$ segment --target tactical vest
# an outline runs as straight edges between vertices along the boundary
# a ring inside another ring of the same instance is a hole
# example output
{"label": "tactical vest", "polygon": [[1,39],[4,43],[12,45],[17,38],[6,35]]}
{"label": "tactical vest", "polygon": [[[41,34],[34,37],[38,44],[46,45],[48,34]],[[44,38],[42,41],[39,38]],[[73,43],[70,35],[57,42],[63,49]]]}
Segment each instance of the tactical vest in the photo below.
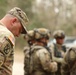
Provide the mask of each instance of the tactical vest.
{"label": "tactical vest", "polygon": [[[54,56],[59,58],[63,58],[61,54],[61,52],[59,52],[57,47],[55,43],[54,46]],[[59,62],[58,64],[58,72],[57,70],[56,75],[61,75],[61,70],[60,72],[61,68],[61,64]],[[66,51],[66,47],[64,46],[62,46],[62,49],[65,53]]]}
{"label": "tactical vest", "polygon": [[[56,46],[56,44],[54,44],[54,53],[55,57],[63,58],[62,57],[61,52],[59,52]],[[63,52],[66,52],[66,48],[67,47],[63,46],[62,47]]]}

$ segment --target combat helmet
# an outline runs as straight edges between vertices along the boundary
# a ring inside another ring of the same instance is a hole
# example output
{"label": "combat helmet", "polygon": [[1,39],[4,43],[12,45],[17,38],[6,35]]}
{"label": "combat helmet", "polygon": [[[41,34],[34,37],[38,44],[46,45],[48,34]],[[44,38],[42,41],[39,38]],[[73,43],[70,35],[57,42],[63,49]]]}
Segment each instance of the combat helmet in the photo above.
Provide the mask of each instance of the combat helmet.
{"label": "combat helmet", "polygon": [[34,32],[35,31],[31,30],[26,33],[28,34],[25,34],[24,39],[25,37],[26,41],[29,41],[34,39]]}
{"label": "combat helmet", "polygon": [[53,35],[55,39],[56,38],[65,38],[65,34],[63,30],[59,30],[55,31]]}
{"label": "combat helmet", "polygon": [[35,39],[47,38],[48,40],[50,37],[51,33],[48,29],[44,28],[37,28],[39,29],[34,29],[34,35],[35,33],[34,37],[35,35]]}

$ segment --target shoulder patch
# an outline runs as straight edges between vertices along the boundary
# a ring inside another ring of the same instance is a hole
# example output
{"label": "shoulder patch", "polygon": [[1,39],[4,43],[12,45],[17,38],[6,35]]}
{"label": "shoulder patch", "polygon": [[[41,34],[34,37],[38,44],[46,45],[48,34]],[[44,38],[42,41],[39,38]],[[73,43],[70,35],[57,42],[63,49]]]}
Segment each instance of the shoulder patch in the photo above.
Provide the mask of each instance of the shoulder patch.
{"label": "shoulder patch", "polygon": [[13,49],[13,45],[9,39],[8,37],[4,37],[3,41],[1,43],[1,51],[4,55],[8,56],[12,50]]}
{"label": "shoulder patch", "polygon": [[15,44],[15,40],[12,35],[9,35],[8,37],[12,43],[14,46]]}

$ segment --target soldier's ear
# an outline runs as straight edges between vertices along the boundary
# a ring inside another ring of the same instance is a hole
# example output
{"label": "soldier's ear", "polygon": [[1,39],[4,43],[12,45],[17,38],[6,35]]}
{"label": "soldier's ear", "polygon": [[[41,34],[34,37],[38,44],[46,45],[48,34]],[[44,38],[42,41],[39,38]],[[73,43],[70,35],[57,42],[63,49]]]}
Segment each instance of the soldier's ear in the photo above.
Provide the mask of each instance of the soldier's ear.
{"label": "soldier's ear", "polygon": [[18,21],[16,17],[15,17],[11,19],[11,23],[12,25]]}
{"label": "soldier's ear", "polygon": [[17,25],[18,24],[18,20],[15,16],[11,21],[11,25],[12,27]]}
{"label": "soldier's ear", "polygon": [[17,19],[15,16],[12,20],[13,24],[14,23],[18,20]]}

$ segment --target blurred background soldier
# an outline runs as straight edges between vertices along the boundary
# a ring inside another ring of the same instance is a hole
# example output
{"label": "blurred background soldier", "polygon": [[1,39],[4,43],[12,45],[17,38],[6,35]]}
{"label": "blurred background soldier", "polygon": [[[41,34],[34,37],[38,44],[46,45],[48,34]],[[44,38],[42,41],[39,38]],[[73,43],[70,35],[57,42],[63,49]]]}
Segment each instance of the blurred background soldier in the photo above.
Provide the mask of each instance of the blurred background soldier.
{"label": "blurred background soldier", "polygon": [[30,58],[31,54],[30,56],[31,48],[35,43],[34,35],[34,31],[32,30],[31,30],[29,31],[28,32],[24,37],[25,41],[26,40],[28,44],[28,46],[25,46],[24,51],[24,75],[31,75],[29,74],[30,62]]}
{"label": "blurred background soldier", "polygon": [[63,46],[65,36],[64,31],[60,30],[56,30],[58,31],[55,31],[53,35],[56,41],[57,42],[52,44],[51,43],[50,48],[52,52],[52,56],[53,60],[54,61],[58,63],[58,69],[56,73],[56,75],[61,75],[61,65],[63,62],[63,58],[65,54],[66,50],[66,48],[67,47]]}
{"label": "blurred background soldier", "polygon": [[[76,48],[73,48],[73,47],[69,49],[66,53],[64,58],[65,62],[66,63],[62,65],[63,75],[76,75]],[[67,74],[68,73],[70,74]]]}
{"label": "blurred background soldier", "polygon": [[26,26],[25,28],[27,21],[28,23],[28,19],[26,15],[20,8],[16,7],[15,7],[9,11],[0,21],[0,75],[12,75],[12,69],[14,58],[14,51],[15,41],[15,37],[17,37],[21,34],[26,34],[27,33]]}
{"label": "blurred background soldier", "polygon": [[31,49],[30,56],[31,54],[30,59],[30,67],[29,72],[30,74],[28,75],[54,75],[54,72],[58,71],[57,70],[57,63],[52,61],[52,56],[48,47],[47,46],[48,41],[50,37],[50,31],[48,29],[42,28],[38,28],[40,29],[34,29],[33,38],[34,36],[35,41],[34,45],[31,46]]}

